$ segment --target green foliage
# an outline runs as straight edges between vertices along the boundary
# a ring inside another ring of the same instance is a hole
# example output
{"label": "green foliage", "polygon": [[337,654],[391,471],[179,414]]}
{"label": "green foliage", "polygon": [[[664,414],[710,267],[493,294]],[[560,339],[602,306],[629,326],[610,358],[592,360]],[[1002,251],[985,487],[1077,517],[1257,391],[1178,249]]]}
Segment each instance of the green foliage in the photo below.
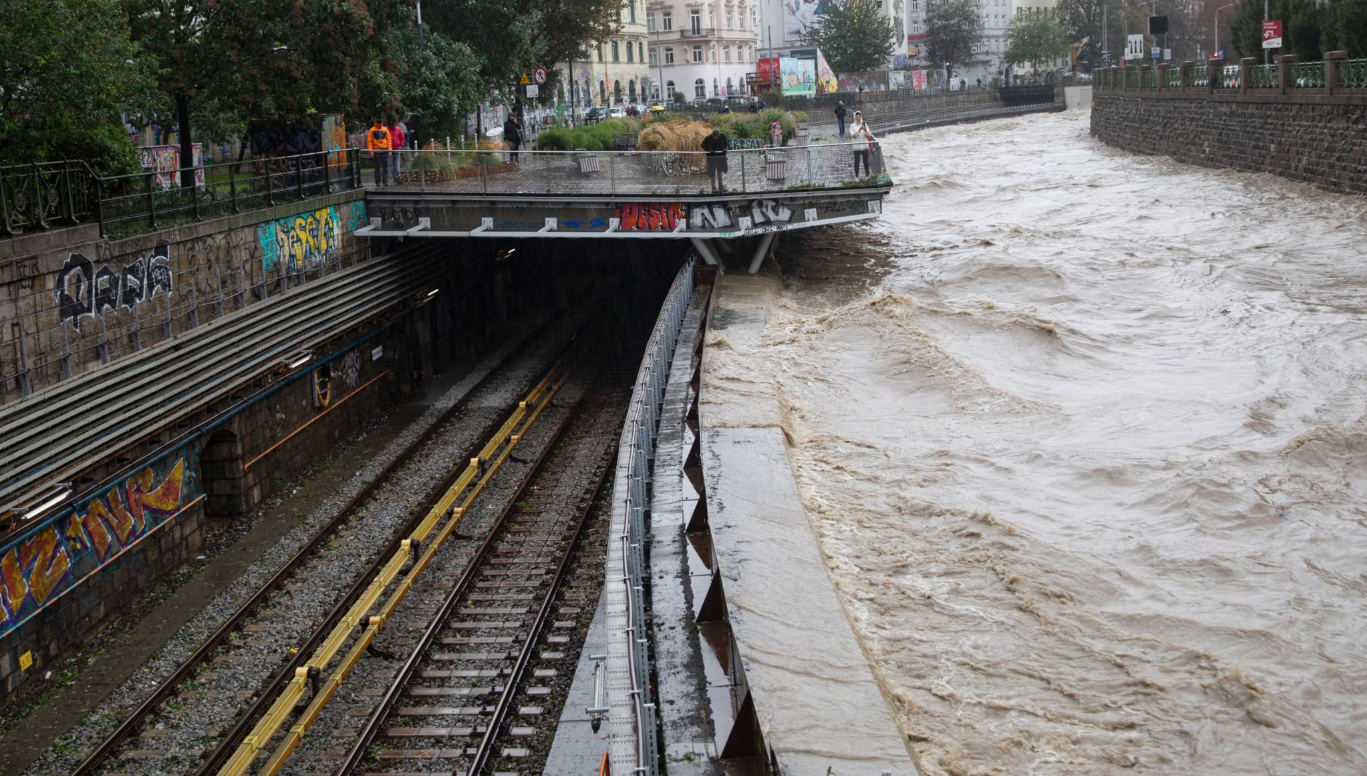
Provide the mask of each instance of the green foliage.
{"label": "green foliage", "polygon": [[795,135],[797,121],[807,119],[807,114],[798,112],[790,113],[777,108],[767,108],[757,114],[739,113],[714,115],[710,119],[711,126],[720,130],[730,138],[748,139],[753,138],[767,138],[770,124],[776,121],[780,122],[785,140],[790,139]]}
{"label": "green foliage", "polygon": [[[1310,0],[1271,0],[1269,10],[1270,18],[1283,20],[1283,48],[1272,50],[1272,54],[1293,54],[1305,61],[1322,59],[1325,51],[1346,50],[1351,58],[1367,58],[1367,4],[1360,0],[1330,0],[1321,4]],[[1262,58],[1261,31],[1264,10],[1262,0],[1243,0],[1229,18],[1233,52],[1242,57]]]}
{"label": "green foliage", "polygon": [[389,37],[389,50],[401,60],[403,67],[398,86],[402,104],[399,114],[411,114],[409,127],[420,143],[434,137],[457,135],[463,132],[465,117],[474,110],[483,93],[479,78],[480,58],[465,44],[451,41],[436,32],[427,32],[420,47],[416,29],[393,30]]}
{"label": "green foliage", "polygon": [[119,173],[137,170],[136,156],[120,117],[122,111],[136,108],[151,100],[152,62],[129,38],[127,26],[115,0],[3,0],[0,4],[0,139],[0,165],[64,159],[84,159],[99,172]]}
{"label": "green foliage", "polygon": [[642,121],[634,118],[617,118],[571,128],[556,128],[545,130],[538,137],[539,149],[566,151],[580,149],[595,151],[607,151],[612,149],[612,135],[617,134],[638,134],[642,127]]}
{"label": "green foliage", "polygon": [[926,13],[926,60],[935,65],[946,63],[950,65],[966,65],[973,60],[973,52],[983,37],[983,18],[973,0],[941,0],[929,3]]}
{"label": "green foliage", "polygon": [[1057,8],[1058,18],[1065,31],[1067,41],[1071,44],[1080,45],[1078,60],[1081,66],[1089,68],[1101,66],[1104,33],[1103,22],[1106,18],[1103,12],[1105,0],[1060,0]]}
{"label": "green foliage", "polygon": [[888,64],[895,46],[893,21],[871,0],[825,0],[823,13],[812,27],[807,28],[803,35],[804,44],[819,48],[835,72],[840,73],[870,70]]}
{"label": "green foliage", "polygon": [[1039,64],[1066,57],[1070,50],[1064,27],[1049,15],[1035,15],[1013,19],[1008,27],[1006,61],[1015,64]]}

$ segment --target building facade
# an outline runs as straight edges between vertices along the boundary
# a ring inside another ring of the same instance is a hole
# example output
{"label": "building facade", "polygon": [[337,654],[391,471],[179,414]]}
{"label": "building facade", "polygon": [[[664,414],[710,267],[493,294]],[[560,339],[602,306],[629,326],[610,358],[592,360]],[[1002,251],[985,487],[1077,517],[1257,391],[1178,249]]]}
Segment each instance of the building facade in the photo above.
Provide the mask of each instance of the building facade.
{"label": "building facade", "polygon": [[649,0],[645,12],[650,90],[647,95],[652,99],[673,100],[680,93],[686,101],[746,96],[747,75],[755,73],[758,46],[757,25],[758,13],[757,0]]}
{"label": "building facade", "polygon": [[[1014,13],[1014,4],[1021,0],[974,0],[983,21],[983,37],[968,64],[954,68],[953,79],[956,86],[960,81],[976,86],[979,79],[986,85],[1005,71],[1006,37],[1008,28]],[[929,68],[943,73],[944,62],[931,62],[924,47],[927,39],[926,14],[929,7],[940,0],[906,0],[907,55],[911,66]],[[1022,0],[1041,4],[1055,5],[1057,0]]]}
{"label": "building facade", "polygon": [[557,64],[563,85],[557,94],[557,102],[568,103],[580,111],[592,106],[605,107],[641,103],[653,87],[647,65],[648,49],[645,16],[645,0],[624,0],[620,10],[621,30],[610,39],[586,44],[573,62]]}

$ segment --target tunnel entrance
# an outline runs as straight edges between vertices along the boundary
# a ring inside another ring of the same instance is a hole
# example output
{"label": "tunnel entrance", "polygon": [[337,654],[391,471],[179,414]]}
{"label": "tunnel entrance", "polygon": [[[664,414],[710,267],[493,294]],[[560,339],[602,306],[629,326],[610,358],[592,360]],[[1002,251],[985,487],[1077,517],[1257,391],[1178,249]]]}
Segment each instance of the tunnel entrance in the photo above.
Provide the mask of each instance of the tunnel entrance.
{"label": "tunnel entrance", "polygon": [[243,486],[245,474],[241,441],[238,435],[230,429],[219,428],[208,438],[200,455],[200,470],[205,499],[205,511],[208,516],[236,516],[244,513]]}

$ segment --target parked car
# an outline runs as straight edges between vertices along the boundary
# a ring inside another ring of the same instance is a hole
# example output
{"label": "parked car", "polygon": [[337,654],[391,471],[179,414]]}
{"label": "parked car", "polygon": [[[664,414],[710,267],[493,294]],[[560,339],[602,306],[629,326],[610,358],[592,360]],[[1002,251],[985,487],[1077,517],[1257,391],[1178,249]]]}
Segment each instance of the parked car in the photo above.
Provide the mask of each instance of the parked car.
{"label": "parked car", "polygon": [[584,121],[588,124],[596,123],[606,118],[606,112],[600,108],[595,106],[588,109],[584,115]]}
{"label": "parked car", "polygon": [[607,117],[610,118],[624,118],[626,115],[625,107],[621,106],[613,106],[608,110]]}

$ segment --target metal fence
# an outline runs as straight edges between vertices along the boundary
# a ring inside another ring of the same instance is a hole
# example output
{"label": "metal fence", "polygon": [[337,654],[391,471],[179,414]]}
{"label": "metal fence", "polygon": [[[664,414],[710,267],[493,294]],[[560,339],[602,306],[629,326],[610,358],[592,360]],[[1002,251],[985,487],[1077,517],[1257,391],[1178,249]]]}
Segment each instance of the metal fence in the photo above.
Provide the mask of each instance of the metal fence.
{"label": "metal fence", "polygon": [[[604,152],[576,151],[469,152],[438,150],[400,151],[401,169],[393,189],[443,193],[542,195],[691,195],[717,193],[709,174],[704,152],[644,151]],[[760,193],[883,185],[887,181],[854,169],[855,152],[867,150],[867,144],[846,142],[815,145],[796,145],[729,151],[726,157],[726,171],[722,176],[722,190],[729,193]]]}
{"label": "metal fence", "polygon": [[[326,152],[252,159],[171,170],[149,170],[120,176],[97,176],[84,162],[68,161],[0,168],[0,211],[3,215],[3,235],[8,236],[34,230],[98,221],[102,236],[121,237],[194,221],[362,187],[361,153],[350,149],[344,153]],[[182,175],[192,175],[196,181],[194,187],[181,186]]]}
{"label": "metal fence", "polygon": [[1270,93],[1303,94],[1318,92],[1332,94],[1360,94],[1367,89],[1367,59],[1349,59],[1341,52],[1330,52],[1324,61],[1300,62],[1296,56],[1282,56],[1276,64],[1264,65],[1249,57],[1236,62],[1215,60],[1168,65],[1110,68],[1096,71],[1095,87],[1102,90],[1214,93],[1238,92],[1258,95]]}
{"label": "metal fence", "polygon": [[659,755],[655,708],[651,693],[644,586],[648,575],[645,556],[646,526],[656,438],[674,351],[693,293],[693,272],[696,259],[691,254],[679,273],[663,305],[642,359],[620,443],[613,497],[613,514],[606,565],[607,609],[609,632],[607,664],[613,773],[657,775]]}

